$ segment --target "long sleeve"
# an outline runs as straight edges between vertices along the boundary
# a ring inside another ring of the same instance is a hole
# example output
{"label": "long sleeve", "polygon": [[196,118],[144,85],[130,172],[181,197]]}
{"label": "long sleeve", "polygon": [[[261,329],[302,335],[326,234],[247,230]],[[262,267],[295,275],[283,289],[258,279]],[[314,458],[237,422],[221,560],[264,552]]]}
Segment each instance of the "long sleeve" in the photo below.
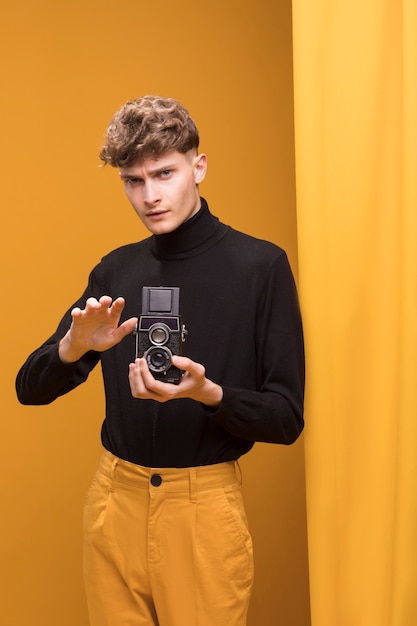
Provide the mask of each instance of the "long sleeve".
{"label": "long sleeve", "polygon": [[86,299],[93,293],[91,285],[93,281],[93,273],[90,277],[89,285],[83,295],[66,313],[59,324],[55,333],[29,356],[21,368],[16,379],[16,390],[18,399],[22,404],[31,405],[42,405],[51,403],[58,397],[63,395],[75,388],[86,380],[90,372],[98,362],[100,355],[95,352],[89,352],[76,363],[65,364],[60,360],[58,352],[59,342],[66,333],[71,323],[70,312],[74,306],[85,306]]}
{"label": "long sleeve", "polygon": [[256,326],[257,390],[250,390],[242,388],[223,387],[224,394],[222,403],[213,416],[233,435],[245,439],[273,443],[292,444],[303,430],[304,363],[303,333],[296,289],[286,255],[282,255],[273,266],[262,289],[262,295],[257,312]]}

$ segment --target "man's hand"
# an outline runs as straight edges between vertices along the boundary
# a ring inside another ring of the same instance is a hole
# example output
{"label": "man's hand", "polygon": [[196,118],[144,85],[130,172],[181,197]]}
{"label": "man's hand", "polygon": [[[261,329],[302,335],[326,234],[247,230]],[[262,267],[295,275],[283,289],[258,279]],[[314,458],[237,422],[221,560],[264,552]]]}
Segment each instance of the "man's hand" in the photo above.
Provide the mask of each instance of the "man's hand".
{"label": "man's hand", "polygon": [[144,358],[136,359],[135,363],[130,364],[129,369],[129,380],[132,394],[134,398],[148,399],[152,399],[162,403],[172,399],[183,398],[190,398],[209,406],[215,407],[220,404],[223,396],[223,390],[219,385],[206,378],[204,366],[184,357],[172,356],[172,364],[185,372],[179,385],[157,381],[152,375]]}
{"label": "man's hand", "polygon": [[59,349],[59,355],[62,361],[68,363],[77,361],[90,350],[102,352],[116,345],[127,335],[133,331],[138,318],[131,318],[119,325],[120,317],[125,305],[125,300],[120,297],[113,301],[110,296],[103,296],[98,300],[90,297],[86,303],[85,309],[75,308],[71,311],[72,321],[70,329],[60,342]]}

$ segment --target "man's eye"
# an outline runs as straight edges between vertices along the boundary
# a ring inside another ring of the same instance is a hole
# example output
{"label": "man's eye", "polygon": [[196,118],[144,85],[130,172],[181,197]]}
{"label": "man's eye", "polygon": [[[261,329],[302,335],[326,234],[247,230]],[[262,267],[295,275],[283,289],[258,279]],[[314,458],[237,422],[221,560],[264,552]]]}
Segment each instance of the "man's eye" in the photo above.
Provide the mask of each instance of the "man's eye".
{"label": "man's eye", "polygon": [[170,176],[172,172],[173,171],[168,169],[160,172],[161,179],[162,178],[166,178]]}
{"label": "man's eye", "polygon": [[140,183],[140,179],[135,177],[133,177],[125,179],[125,182],[130,185],[136,185]]}

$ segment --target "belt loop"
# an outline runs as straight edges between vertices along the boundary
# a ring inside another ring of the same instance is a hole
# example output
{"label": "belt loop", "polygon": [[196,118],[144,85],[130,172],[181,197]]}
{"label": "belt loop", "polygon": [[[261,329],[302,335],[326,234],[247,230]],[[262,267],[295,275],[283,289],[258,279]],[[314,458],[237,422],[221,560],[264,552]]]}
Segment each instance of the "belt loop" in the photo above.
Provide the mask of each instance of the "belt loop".
{"label": "belt loop", "polygon": [[189,473],[190,498],[190,502],[193,503],[197,503],[197,470],[194,468],[190,468]]}
{"label": "belt loop", "polygon": [[115,472],[116,468],[118,464],[118,459],[116,458],[113,459],[110,474],[110,483],[109,490],[110,492],[114,492]]}
{"label": "belt loop", "polygon": [[235,467],[235,473],[237,481],[240,487],[242,486],[243,481],[243,477],[241,468],[238,460],[237,459],[234,463]]}

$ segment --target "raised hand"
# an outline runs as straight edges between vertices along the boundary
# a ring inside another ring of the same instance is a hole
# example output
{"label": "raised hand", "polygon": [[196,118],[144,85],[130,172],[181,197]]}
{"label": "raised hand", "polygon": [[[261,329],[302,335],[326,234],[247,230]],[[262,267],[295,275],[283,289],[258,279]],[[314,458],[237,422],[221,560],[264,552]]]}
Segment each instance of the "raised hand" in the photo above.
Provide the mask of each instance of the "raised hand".
{"label": "raised hand", "polygon": [[108,296],[103,296],[98,300],[94,298],[89,298],[84,309],[74,308],[71,313],[72,321],[70,328],[59,344],[59,354],[62,361],[67,362],[74,362],[78,360],[87,352],[91,350],[102,352],[116,345],[127,335],[132,332],[137,322],[137,317],[131,318],[119,325],[121,314],[125,305],[125,300],[121,297],[114,300]]}

